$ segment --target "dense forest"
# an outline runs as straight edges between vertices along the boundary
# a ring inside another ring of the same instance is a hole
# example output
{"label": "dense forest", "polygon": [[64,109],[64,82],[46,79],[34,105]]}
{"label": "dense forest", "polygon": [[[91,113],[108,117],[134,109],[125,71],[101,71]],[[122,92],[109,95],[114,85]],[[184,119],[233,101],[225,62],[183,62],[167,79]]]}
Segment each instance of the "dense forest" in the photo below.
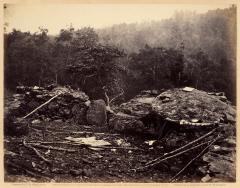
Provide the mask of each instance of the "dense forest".
{"label": "dense forest", "polygon": [[37,33],[23,32],[15,29],[9,33],[5,33],[4,40],[5,40],[4,63],[5,89],[14,91],[15,87],[19,85],[34,86],[32,85],[45,86],[51,84],[67,85],[85,91],[92,99],[103,98],[103,93],[102,88],[105,86],[111,99],[123,91],[124,95],[119,100],[125,100],[131,98],[142,90],[147,89],[165,89],[184,86],[191,86],[201,90],[218,92],[223,91],[230,100],[235,104],[236,91],[236,6],[232,6],[225,9],[211,10],[204,14],[197,14],[193,12],[177,11],[172,18],[159,21],[140,23],[125,24],[125,23],[102,29],[97,29],[86,27],[78,29],[71,27],[62,29],[57,36],[49,35],[47,29],[41,27]]}

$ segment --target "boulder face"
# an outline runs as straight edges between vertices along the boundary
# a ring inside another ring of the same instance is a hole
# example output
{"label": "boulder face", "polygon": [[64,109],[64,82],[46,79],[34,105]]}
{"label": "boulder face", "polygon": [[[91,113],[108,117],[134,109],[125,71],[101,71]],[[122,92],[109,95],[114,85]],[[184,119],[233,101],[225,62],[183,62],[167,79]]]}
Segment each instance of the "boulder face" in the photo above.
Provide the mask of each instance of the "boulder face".
{"label": "boulder face", "polygon": [[86,116],[86,117],[88,124],[93,125],[93,124],[98,125],[105,125],[107,121],[106,105],[104,101],[105,100],[100,99],[99,100],[95,100],[91,101],[91,102],[87,111]]}
{"label": "boulder face", "polygon": [[181,125],[181,121],[193,122],[210,123],[214,122],[227,121],[235,119],[235,111],[233,107],[229,104],[227,102],[223,102],[218,96],[214,96],[207,93],[207,92],[194,89],[191,91],[186,91],[180,88],[175,88],[177,89],[168,90],[162,93],[153,100],[152,104],[152,108],[153,112],[164,118],[168,119],[167,118],[180,123]]}
{"label": "boulder face", "polygon": [[111,117],[109,123],[111,127],[112,128],[116,131],[121,132],[143,132],[145,129],[145,127],[142,121],[138,118],[135,116],[131,116],[120,112]]}
{"label": "boulder face", "polygon": [[152,103],[155,98],[159,93],[159,92],[154,90],[152,91],[143,91],[138,95],[129,101],[120,105],[119,110],[119,112],[123,113],[140,118],[145,117],[150,112],[152,107]]}
{"label": "boulder face", "polygon": [[148,91],[143,91],[138,95],[132,99],[127,102],[122,104],[114,111],[118,112],[110,118],[109,125],[115,130],[121,132],[135,132],[139,133],[142,132],[147,133],[149,128],[144,121],[145,117],[148,117],[150,112],[151,112],[152,107],[152,103],[155,98],[160,92],[161,91],[153,90],[146,90]]}
{"label": "boulder face", "polygon": [[[177,88],[161,92],[156,92],[144,91],[129,101],[120,105],[116,111],[118,113],[110,119],[110,124],[112,123],[115,130],[128,130],[141,129],[145,133],[149,129],[154,129],[155,132],[163,132],[165,124],[165,122],[169,122],[166,128],[174,127],[174,128],[183,130],[200,128],[201,130],[205,129],[213,128],[220,123],[235,123],[236,111],[229,101],[222,102],[222,95],[218,95],[214,93],[209,93],[192,88]],[[140,129],[138,128],[141,123]]]}

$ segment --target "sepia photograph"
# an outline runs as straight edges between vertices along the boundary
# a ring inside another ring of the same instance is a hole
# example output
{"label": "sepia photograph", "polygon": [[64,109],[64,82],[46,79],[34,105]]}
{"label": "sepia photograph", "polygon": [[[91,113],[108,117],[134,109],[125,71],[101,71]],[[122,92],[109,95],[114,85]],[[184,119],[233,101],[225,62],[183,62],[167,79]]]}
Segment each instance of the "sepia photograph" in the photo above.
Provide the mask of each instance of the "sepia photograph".
{"label": "sepia photograph", "polygon": [[5,2],[3,6],[3,73],[4,77],[3,116],[3,174],[5,183],[162,183],[236,183],[236,114],[237,98],[236,89],[237,75],[236,71],[237,57],[237,5],[228,1],[208,4],[158,3],[84,3],[80,2],[68,3],[32,3],[35,1],[17,1],[17,3]]}

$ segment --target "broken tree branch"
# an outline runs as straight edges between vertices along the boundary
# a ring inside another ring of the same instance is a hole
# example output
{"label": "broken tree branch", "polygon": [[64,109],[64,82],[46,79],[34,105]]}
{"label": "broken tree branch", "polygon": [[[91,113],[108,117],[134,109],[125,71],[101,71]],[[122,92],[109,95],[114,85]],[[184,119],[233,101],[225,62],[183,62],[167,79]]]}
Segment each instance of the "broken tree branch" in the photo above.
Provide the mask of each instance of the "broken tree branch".
{"label": "broken tree branch", "polygon": [[216,128],[214,129],[202,136],[196,139],[181,147],[176,149],[177,150],[174,150],[168,153],[166,153],[163,155],[153,160],[148,162],[148,163],[145,164],[148,165],[157,161],[169,155],[173,154],[182,150],[202,140],[207,137],[213,133],[218,129]]}
{"label": "broken tree branch", "polygon": [[104,94],[106,101],[106,106],[109,106],[110,105],[110,101],[106,91],[106,86],[103,86],[102,88],[104,92]]}
{"label": "broken tree branch", "polygon": [[[56,133],[62,134],[60,133],[67,134],[65,133],[72,134],[88,134],[99,135],[114,136],[120,136],[120,134],[114,133],[107,133],[99,132],[83,131],[77,131],[65,130],[63,131],[55,129],[48,128],[48,130],[43,130],[46,132],[53,133],[54,131],[54,135]],[[36,127],[31,125],[30,128],[36,131],[42,131],[42,127],[41,129],[37,129],[40,127]]]}
{"label": "broken tree branch", "polygon": [[[29,144],[36,146],[34,147],[39,147],[49,149],[53,149],[63,151],[74,152],[75,150],[61,148],[49,146],[45,146],[44,144],[63,144],[75,146],[82,146],[90,148],[94,148],[111,149],[118,149],[135,150],[139,150],[144,151],[143,149],[131,147],[127,147],[111,146],[93,146],[85,144],[77,143],[73,143],[68,141],[66,142],[33,142],[35,143],[31,142]],[[41,145],[42,144],[44,145]]]}
{"label": "broken tree branch", "polygon": [[210,142],[211,141],[206,141],[206,142],[199,144],[188,149],[182,151],[173,155],[171,155],[160,160],[155,162],[148,165],[146,165],[142,167],[135,169],[133,170],[135,171],[147,169],[147,168],[155,166],[161,163],[162,162],[167,160],[170,159],[174,158],[183,154],[187,152],[200,147]]}
{"label": "broken tree branch", "polygon": [[64,151],[71,152],[76,152],[76,150],[70,149],[68,149],[57,147],[48,146],[42,145],[35,143],[31,143],[31,145],[36,147],[41,148],[52,150]]}
{"label": "broken tree branch", "polygon": [[104,94],[106,101],[106,110],[111,113],[114,114],[115,114],[113,110],[111,109],[110,104],[109,98],[106,91],[106,86],[103,86],[102,88],[104,92]]}
{"label": "broken tree branch", "polygon": [[109,102],[109,104],[110,104],[119,97],[123,95],[124,94],[124,90],[122,89],[121,88],[122,92],[121,93],[112,98]]}
{"label": "broken tree branch", "polygon": [[192,163],[198,158],[211,146],[219,139],[219,136],[215,139],[207,146],[194,158],[190,161],[176,174],[170,181],[170,182],[174,182],[177,177]]}
{"label": "broken tree branch", "polygon": [[145,151],[143,149],[130,147],[125,147],[111,146],[92,146],[90,145],[87,147],[91,148],[95,148],[110,149],[118,149],[133,150],[138,150]]}
{"label": "broken tree branch", "polygon": [[26,118],[37,111],[38,110],[44,106],[49,103],[54,99],[63,93],[60,93],[54,96],[50,99],[35,109],[29,113],[25,116],[20,119],[22,120]]}
{"label": "broken tree branch", "polygon": [[24,138],[23,143],[23,145],[27,148],[33,150],[38,157],[44,161],[49,164],[51,163],[51,161],[45,158],[45,157],[41,155],[37,149],[32,146],[28,145],[25,140]]}

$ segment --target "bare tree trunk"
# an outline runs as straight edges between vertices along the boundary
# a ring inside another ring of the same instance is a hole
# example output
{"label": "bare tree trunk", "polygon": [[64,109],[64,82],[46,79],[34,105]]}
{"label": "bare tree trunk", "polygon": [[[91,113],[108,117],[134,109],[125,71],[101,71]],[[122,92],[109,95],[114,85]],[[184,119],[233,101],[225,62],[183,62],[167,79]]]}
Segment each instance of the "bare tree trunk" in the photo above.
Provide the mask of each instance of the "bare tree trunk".
{"label": "bare tree trunk", "polygon": [[198,87],[198,80],[199,82],[198,78],[195,85],[196,90]]}
{"label": "bare tree trunk", "polygon": [[57,86],[58,82],[58,75],[56,71],[55,76],[55,83]]}

